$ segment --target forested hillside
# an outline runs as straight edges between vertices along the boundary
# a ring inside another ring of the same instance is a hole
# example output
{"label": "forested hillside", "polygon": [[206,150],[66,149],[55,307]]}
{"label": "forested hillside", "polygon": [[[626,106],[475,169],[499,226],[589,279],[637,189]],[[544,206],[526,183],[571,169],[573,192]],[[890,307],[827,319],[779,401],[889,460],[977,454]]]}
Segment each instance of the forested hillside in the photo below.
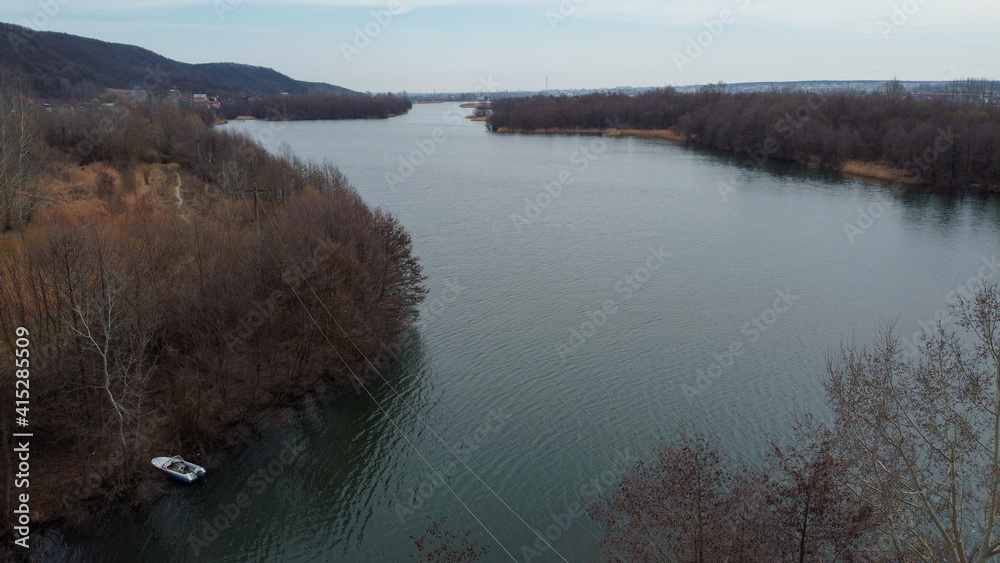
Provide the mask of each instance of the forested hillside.
{"label": "forested hillside", "polygon": [[39,32],[11,24],[0,23],[0,64],[28,76],[34,94],[41,97],[88,101],[106,89],[136,89],[163,91],[175,88],[187,92],[200,92],[226,96],[265,96],[279,94],[352,93],[347,89],[327,84],[297,81],[269,68],[230,63],[190,64],[175,61],[143,48],[106,42],[63,33]]}

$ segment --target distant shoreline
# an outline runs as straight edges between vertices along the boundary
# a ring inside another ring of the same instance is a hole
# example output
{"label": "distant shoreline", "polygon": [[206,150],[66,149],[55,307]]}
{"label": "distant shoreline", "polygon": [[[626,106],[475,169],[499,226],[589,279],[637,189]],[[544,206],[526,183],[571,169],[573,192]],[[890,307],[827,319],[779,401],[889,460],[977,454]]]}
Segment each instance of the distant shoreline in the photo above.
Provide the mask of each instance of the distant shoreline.
{"label": "distant shoreline", "polygon": [[864,177],[928,187],[932,192],[1000,192],[1000,155],[993,142],[1000,134],[1000,107],[985,98],[965,101],[924,100],[908,94],[897,82],[889,82],[884,90],[870,95],[853,92],[772,91],[755,93],[734,93],[720,87],[704,87],[696,93],[682,93],[670,88],[630,96],[614,93],[595,93],[584,96],[539,96],[496,99],[491,105],[489,130],[533,129],[537,132],[559,132],[564,126],[601,135],[609,127],[624,129],[611,135],[653,137],[683,141],[698,146],[734,154],[736,159],[762,164],[768,161],[787,162]]}
{"label": "distant shoreline", "polygon": [[[586,128],[546,128],[531,130],[517,130],[506,127],[500,127],[494,133],[505,134],[528,134],[551,135],[571,134],[586,135],[599,135],[612,138],[628,137],[660,139],[676,143],[685,143],[691,141],[688,137],[672,129],[658,129],[644,130],[640,129]],[[831,170],[837,170],[846,175],[877,180],[895,182],[916,186],[923,185],[909,177],[903,169],[883,164],[851,160],[838,167],[822,167]],[[808,167],[817,167],[815,164],[805,163]]]}
{"label": "distant shoreline", "polygon": [[608,137],[627,137],[656,138],[676,142],[687,142],[688,138],[672,129],[645,130],[637,129],[590,128],[545,128],[530,130],[502,127],[493,132],[504,134],[573,134],[602,135]]}
{"label": "distant shoreline", "polygon": [[649,130],[637,129],[591,128],[544,128],[532,130],[516,129],[502,127],[493,132],[503,134],[565,134],[600,135],[613,138],[623,137],[653,138],[682,143],[689,141],[687,137],[672,129],[653,129]]}
{"label": "distant shoreline", "polygon": [[300,119],[278,118],[258,118],[246,115],[238,116],[230,120],[221,118],[212,123],[212,126],[225,125],[233,121],[239,122],[244,121],[284,122],[305,121],[339,121],[362,120],[370,120],[389,119],[409,114],[410,110],[406,110],[398,114],[389,114],[385,116],[371,116],[355,118],[331,119]]}

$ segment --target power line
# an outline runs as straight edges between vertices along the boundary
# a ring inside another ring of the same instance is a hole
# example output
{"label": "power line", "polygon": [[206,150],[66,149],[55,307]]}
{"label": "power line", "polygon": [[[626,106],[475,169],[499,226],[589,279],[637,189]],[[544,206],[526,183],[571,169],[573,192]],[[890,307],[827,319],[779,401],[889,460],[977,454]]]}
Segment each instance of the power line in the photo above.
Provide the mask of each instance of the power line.
{"label": "power line", "polygon": [[[393,393],[420,422],[428,429],[438,442],[442,445],[496,498],[500,501],[503,506],[540,539],[564,562],[569,563],[545,537],[524,520],[511,506],[470,467],[424,419],[420,416],[409,402],[405,400],[395,387],[383,376],[381,372],[369,359],[332,313],[307,278],[302,279],[331,319],[366,362],[385,384],[391,389]],[[384,345],[377,336],[377,340]],[[264,213],[268,215],[265,208]]]}

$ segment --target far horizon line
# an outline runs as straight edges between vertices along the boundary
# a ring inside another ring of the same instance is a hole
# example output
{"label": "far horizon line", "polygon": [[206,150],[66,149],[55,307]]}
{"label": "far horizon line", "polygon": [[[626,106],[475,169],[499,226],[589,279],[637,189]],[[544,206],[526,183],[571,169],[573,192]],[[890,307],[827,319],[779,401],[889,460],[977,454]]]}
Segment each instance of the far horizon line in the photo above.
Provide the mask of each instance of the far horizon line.
{"label": "far horizon line", "polygon": [[629,85],[580,87],[526,89],[522,88],[512,89],[498,89],[487,92],[480,90],[451,90],[413,91],[406,89],[395,92],[400,94],[443,95],[454,95],[476,93],[482,94],[505,93],[524,93],[621,90],[646,90],[671,88],[680,89],[694,88],[719,85],[730,86],[759,86],[782,85],[821,84],[867,84],[872,85],[896,82],[903,85],[911,84],[926,85],[940,85],[965,82],[970,80],[1000,83],[1000,79],[980,77],[965,77],[965,78],[941,80],[937,79],[900,79],[896,78],[880,79],[811,79],[807,80],[751,81],[733,82],[719,81],[678,85],[674,84],[641,86]]}

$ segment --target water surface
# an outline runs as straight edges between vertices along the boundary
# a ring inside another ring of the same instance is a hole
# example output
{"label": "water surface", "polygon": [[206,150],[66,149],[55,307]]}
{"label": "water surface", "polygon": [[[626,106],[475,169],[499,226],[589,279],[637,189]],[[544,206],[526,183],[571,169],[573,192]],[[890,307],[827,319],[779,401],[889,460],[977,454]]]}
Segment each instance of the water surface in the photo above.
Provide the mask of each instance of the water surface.
{"label": "water surface", "polygon": [[[492,548],[488,560],[518,559],[536,544],[535,532],[551,534],[553,548],[568,561],[599,561],[599,529],[575,508],[614,480],[624,465],[672,436],[682,423],[712,433],[737,460],[758,460],[769,439],[785,439],[796,412],[824,412],[822,380],[826,355],[850,340],[866,342],[888,321],[910,335],[946,305],[949,293],[981,273],[997,278],[983,263],[997,254],[1000,209],[994,200],[895,192],[887,184],[791,166],[745,167],[737,157],[696,150],[658,140],[489,134],[454,105],[417,105],[409,115],[383,121],[279,123],[239,122],[225,128],[253,135],[277,153],[286,146],[303,159],[335,161],[369,202],[395,213],[409,230],[429,281],[423,318],[393,366],[363,395],[312,406],[304,416],[250,443],[195,488],[180,487],[148,509],[110,518],[92,538],[71,540],[78,558],[101,561],[402,561],[414,552],[408,534],[422,535],[429,517],[447,517],[453,527]],[[548,547],[539,560],[560,560]]]}

